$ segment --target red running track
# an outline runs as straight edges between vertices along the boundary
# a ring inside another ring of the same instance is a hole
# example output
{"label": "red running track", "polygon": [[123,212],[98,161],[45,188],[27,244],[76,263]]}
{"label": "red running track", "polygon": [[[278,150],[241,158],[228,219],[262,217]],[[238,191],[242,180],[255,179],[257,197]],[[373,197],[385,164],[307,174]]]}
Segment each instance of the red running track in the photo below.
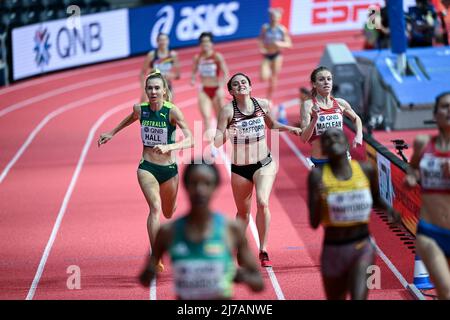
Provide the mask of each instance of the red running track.
{"label": "red running track", "polygon": [[[101,132],[111,129],[129,112],[139,96],[138,74],[143,60],[143,56],[54,74],[22,82],[0,90],[0,220],[0,299],[174,299],[171,281],[170,263],[166,263],[167,269],[158,279],[154,291],[139,286],[136,279],[149,249],[146,231],[147,205],[137,183],[136,171],[141,151],[138,126],[134,125],[121,133],[99,150],[95,140]],[[302,162],[300,153],[309,154],[309,146],[301,143],[298,138],[281,135],[271,140],[279,145],[279,170],[271,198],[272,219],[269,240],[269,251],[274,264],[273,271],[262,270],[267,290],[256,296],[238,284],[235,297],[241,299],[324,299],[319,270],[322,231],[311,231],[307,218],[305,183],[308,171]],[[294,48],[285,52],[285,61],[275,98],[276,103],[287,102],[294,105],[299,86],[308,85],[309,73],[317,64],[328,41],[345,42],[352,49],[360,49],[362,41],[354,32],[294,37]],[[231,72],[246,72],[253,80],[253,95],[265,96],[265,85],[258,80],[260,60],[255,39],[218,44],[216,49],[223,53]],[[409,283],[412,279],[413,254],[377,215],[373,215],[371,228],[379,246]],[[183,78],[175,83],[175,103],[182,107],[193,132],[195,120],[200,120],[195,90],[189,85],[191,59],[197,48],[179,49]],[[412,299],[397,278],[381,259],[376,259],[381,271],[381,289],[370,290],[369,299]],[[223,181],[212,206],[233,218],[235,210],[226,165],[220,164]],[[81,290],[69,290],[67,268],[74,265],[81,268]],[[202,137],[196,136],[197,148],[180,154],[180,162],[200,154]],[[180,187],[176,217],[187,210],[186,196]],[[287,109],[291,124],[299,121],[298,107]],[[249,227],[248,236],[253,252],[257,253],[257,246]],[[221,164],[226,158],[219,158]]]}

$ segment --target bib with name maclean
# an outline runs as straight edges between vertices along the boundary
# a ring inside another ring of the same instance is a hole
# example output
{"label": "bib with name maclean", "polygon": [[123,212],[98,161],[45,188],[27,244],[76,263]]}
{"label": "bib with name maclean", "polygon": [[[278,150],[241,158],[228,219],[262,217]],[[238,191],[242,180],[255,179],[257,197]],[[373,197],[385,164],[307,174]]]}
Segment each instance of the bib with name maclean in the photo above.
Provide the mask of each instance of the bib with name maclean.
{"label": "bib with name maclean", "polygon": [[324,204],[325,210],[322,223],[325,226],[331,226],[342,227],[368,223],[373,202],[370,186],[370,182],[357,161],[351,160],[350,162],[352,170],[352,177],[347,180],[339,180],[334,176],[329,164],[325,164],[323,168],[323,174],[322,178],[325,189],[325,202]]}
{"label": "bib with name maclean", "polygon": [[[333,107],[329,109],[320,108],[318,115],[318,119],[316,124],[312,135],[310,141],[317,139],[327,130],[331,128],[335,128],[343,130],[343,112],[338,103],[334,98],[331,98],[333,102]],[[314,105],[317,105],[317,101],[314,97],[312,98]]]}
{"label": "bib with name maclean", "polygon": [[174,143],[174,134],[176,127],[171,124],[169,120],[169,114],[173,104],[165,100],[161,109],[157,111],[153,111],[150,107],[148,102],[141,104],[141,117],[140,121],[141,125],[141,136],[144,146],[148,147],[152,147],[156,145],[161,145],[170,144]]}

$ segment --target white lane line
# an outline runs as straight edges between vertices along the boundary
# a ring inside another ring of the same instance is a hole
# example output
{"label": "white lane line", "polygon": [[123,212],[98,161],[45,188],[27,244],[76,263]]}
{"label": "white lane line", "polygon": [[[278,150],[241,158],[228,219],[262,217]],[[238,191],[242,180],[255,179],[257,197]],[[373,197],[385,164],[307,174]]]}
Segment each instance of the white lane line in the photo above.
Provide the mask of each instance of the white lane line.
{"label": "white lane line", "polygon": [[[380,257],[385,263],[391,271],[397,278],[403,287],[409,291],[415,298],[421,300],[425,300],[423,294],[416,288],[414,284],[409,284],[398,270],[390,260],[378,246],[373,240],[372,241],[375,246],[377,253]],[[281,133],[282,138],[297,157],[305,166],[308,170],[312,170],[306,158],[302,153],[297,147],[285,133]]]}
{"label": "white lane line", "polygon": [[426,300],[423,294],[417,288],[414,284],[412,284],[408,283],[406,279],[403,276],[398,270],[384,253],[378,246],[372,238],[371,237],[371,242],[372,242],[376,249],[377,253],[397,278],[405,289],[406,289],[413,295],[415,299],[420,300]]}
{"label": "white lane line", "polygon": [[156,277],[151,281],[150,288],[150,300],[157,300],[156,289],[157,288],[156,285]]}
{"label": "white lane line", "polygon": [[124,103],[111,109],[103,114],[90,129],[88,136],[83,148],[74,173],[65,195],[55,223],[41,259],[39,265],[32,283],[26,298],[26,300],[32,300],[34,296],[52,248],[67,208],[78,178],[84,164],[88,152],[97,130],[104,121],[109,117],[118,112],[130,107],[131,100],[130,102]]}
{"label": "white lane line", "polygon": [[[276,294],[278,300],[285,300],[285,297],[274,272],[272,267],[265,267],[268,274]],[[223,150],[223,148],[218,148],[218,150],[224,163],[227,173],[231,179],[231,163],[228,157]],[[251,232],[256,243],[259,249],[259,243],[258,232],[253,218],[250,213],[250,221],[249,221]]]}
{"label": "white lane line", "polygon": [[104,70],[123,66],[127,66],[139,62],[140,65],[139,59],[132,58],[124,61],[116,62],[110,62],[106,64],[102,64],[93,66],[82,66],[77,70],[64,70],[60,73],[56,74],[44,74],[41,78],[29,80],[23,80],[27,82],[16,83],[4,88],[0,89],[0,96],[7,93],[15,91],[20,90],[33,86],[42,84],[50,81],[61,80],[75,76],[92,73],[98,74],[98,72]]}
{"label": "white lane line", "polygon": [[45,93],[33,97],[19,102],[0,110],[0,117],[2,117],[13,111],[18,110],[22,108],[39,102],[46,99],[53,97],[57,95],[65,94],[69,92],[87,87],[104,83],[108,81],[118,80],[136,75],[136,72],[124,72],[116,74],[100,77],[90,80],[86,80],[81,82],[61,87],[57,89],[45,92]]}
{"label": "white lane line", "polygon": [[[107,81],[120,79],[128,77],[137,76],[139,71],[135,70],[116,74],[78,83],[56,89],[23,101],[22,101],[0,110],[0,118],[11,112],[32,104],[54,96],[60,94],[66,93],[70,91],[86,87]],[[126,61],[107,66],[91,67],[91,70],[86,70],[74,71],[69,75],[61,75],[61,78],[67,78],[76,75],[91,72],[96,72],[103,69],[113,68],[122,65],[126,65],[136,63],[134,60],[131,62]],[[312,58],[317,56],[317,54],[311,53],[300,53],[299,58],[293,53],[287,53],[284,61],[297,61],[303,59]],[[252,61],[233,64],[233,69],[238,69],[247,68],[260,65],[260,62],[254,60]],[[294,77],[290,77],[291,80],[287,79],[280,79],[280,85],[285,84],[291,84],[298,80],[298,71]],[[193,88],[185,85],[181,88],[177,88],[177,92],[189,91]],[[254,90],[265,88],[265,84],[258,83],[253,86]],[[191,61],[182,61],[179,66],[182,67],[190,65]],[[14,89],[20,85],[8,88],[0,91],[0,95],[9,91],[8,89]],[[233,53],[227,53],[227,59],[230,59],[234,57]],[[183,77],[190,75],[190,71],[182,72]],[[38,84],[45,81],[40,79],[35,82],[31,81],[34,84]],[[255,50],[245,50],[245,54],[249,54]],[[300,67],[299,71],[303,71],[304,67]],[[29,86],[25,83],[21,88]],[[242,53],[239,53],[239,57],[242,57]],[[303,48],[306,44],[302,43]],[[57,79],[59,75],[54,77]]]}
{"label": "white lane line", "polygon": [[[67,111],[87,104],[103,98],[109,97],[116,94],[125,92],[136,88],[137,84],[130,85],[114,89],[102,92],[103,93],[96,94],[59,108],[48,114],[35,128],[31,133],[23,144],[19,149],[12,159],[6,166],[2,172],[0,176],[0,184],[4,181],[9,171],[22,155],[34,139],[36,136],[49,121],[60,114]],[[131,111],[131,103],[129,106]]]}

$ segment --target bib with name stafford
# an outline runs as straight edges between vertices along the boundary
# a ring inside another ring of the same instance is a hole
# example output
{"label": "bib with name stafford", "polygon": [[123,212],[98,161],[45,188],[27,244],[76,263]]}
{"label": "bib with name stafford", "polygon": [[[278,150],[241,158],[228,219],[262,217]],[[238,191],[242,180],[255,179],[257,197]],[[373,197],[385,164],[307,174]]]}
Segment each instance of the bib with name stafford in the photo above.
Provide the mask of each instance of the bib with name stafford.
{"label": "bib with name stafford", "polygon": [[233,135],[234,133],[237,143],[247,143],[251,142],[258,141],[265,137],[265,122],[263,116],[259,116],[254,118],[242,120],[235,124],[234,128],[231,130],[234,130]]}
{"label": "bib with name stafford", "polygon": [[149,103],[141,103],[141,117],[140,121],[141,125],[141,136],[144,146],[148,147],[152,147],[156,145],[161,145],[170,144],[174,143],[174,134],[176,127],[171,124],[169,120],[169,114],[173,104],[167,101],[165,101],[161,109],[157,111],[154,111],[150,109]]}
{"label": "bib with name stafford", "polygon": [[325,226],[349,226],[368,223],[373,202],[369,180],[361,168],[357,161],[352,160],[350,163],[352,170],[352,177],[347,180],[338,180],[333,174],[330,166],[327,163],[323,168],[323,181],[326,191],[326,201],[325,206],[326,210],[322,224]]}

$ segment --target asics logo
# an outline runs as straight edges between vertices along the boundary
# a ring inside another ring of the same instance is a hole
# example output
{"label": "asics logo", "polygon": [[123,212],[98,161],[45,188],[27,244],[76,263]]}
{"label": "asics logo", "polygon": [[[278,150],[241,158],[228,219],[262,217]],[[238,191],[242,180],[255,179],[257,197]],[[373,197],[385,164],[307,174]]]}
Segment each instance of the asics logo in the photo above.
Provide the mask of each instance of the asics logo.
{"label": "asics logo", "polygon": [[215,36],[226,36],[231,35],[237,32],[239,24],[239,20],[235,12],[240,9],[240,3],[236,1],[224,2],[226,1],[215,4],[203,4],[195,6],[187,6],[181,7],[177,13],[172,5],[167,5],[161,8],[157,13],[157,20],[152,29],[150,40],[152,46],[157,48],[157,42],[156,40],[158,33],[163,32],[167,34],[171,33],[176,15],[180,17],[175,28],[177,40],[184,41],[196,40],[203,31],[212,31]]}

